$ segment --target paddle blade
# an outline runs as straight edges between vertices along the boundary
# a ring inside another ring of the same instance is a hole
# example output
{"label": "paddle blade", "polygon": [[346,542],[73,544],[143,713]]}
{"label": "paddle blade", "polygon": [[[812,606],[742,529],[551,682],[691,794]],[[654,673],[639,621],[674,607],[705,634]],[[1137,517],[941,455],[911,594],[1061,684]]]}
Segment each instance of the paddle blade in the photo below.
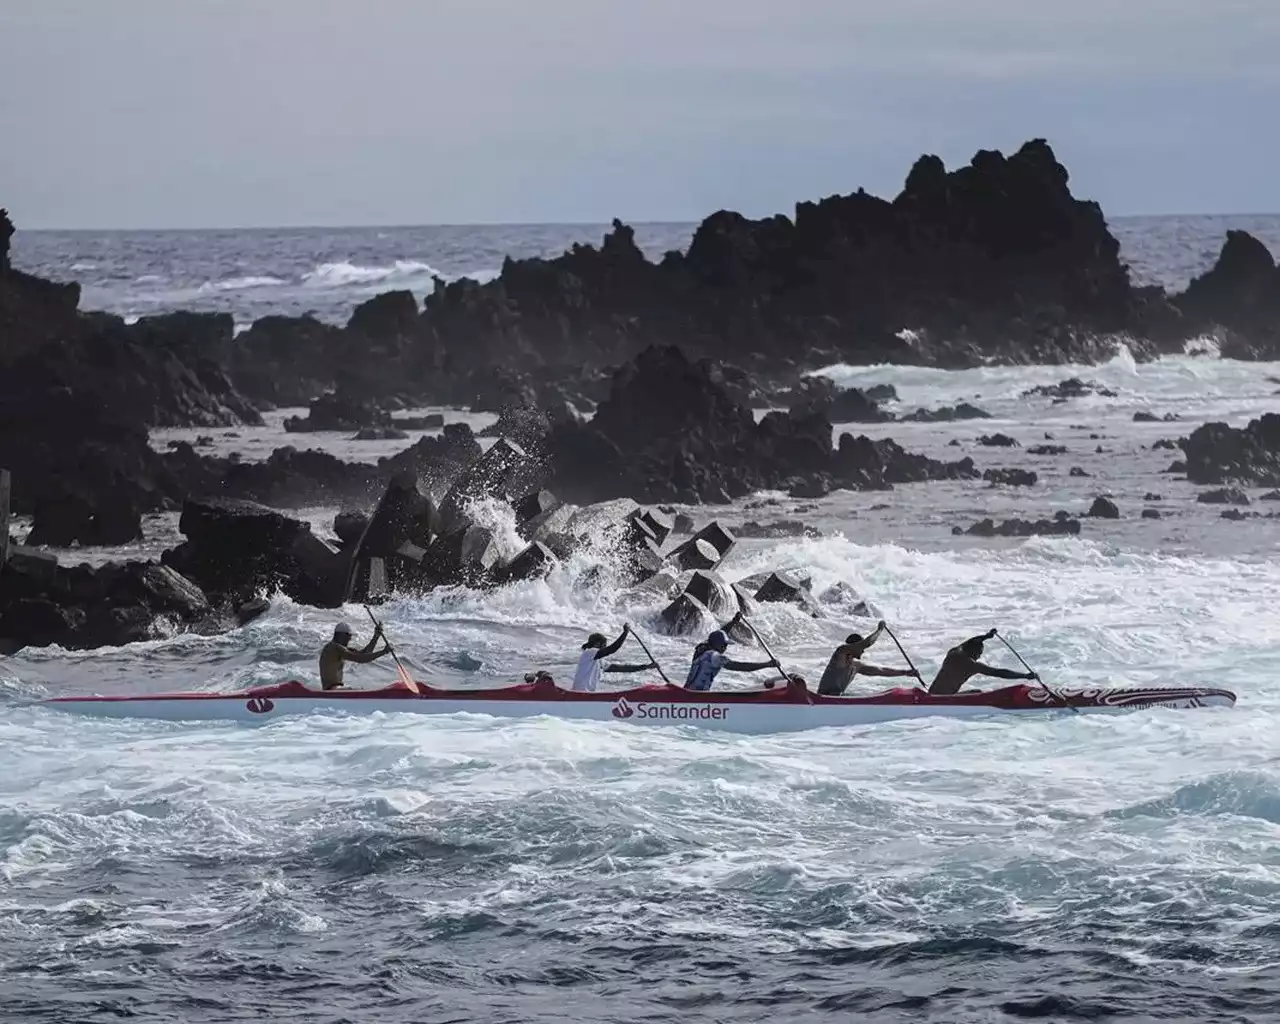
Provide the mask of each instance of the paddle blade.
{"label": "paddle blade", "polygon": [[420,690],[417,684],[397,658],[397,681],[415,694],[419,694]]}

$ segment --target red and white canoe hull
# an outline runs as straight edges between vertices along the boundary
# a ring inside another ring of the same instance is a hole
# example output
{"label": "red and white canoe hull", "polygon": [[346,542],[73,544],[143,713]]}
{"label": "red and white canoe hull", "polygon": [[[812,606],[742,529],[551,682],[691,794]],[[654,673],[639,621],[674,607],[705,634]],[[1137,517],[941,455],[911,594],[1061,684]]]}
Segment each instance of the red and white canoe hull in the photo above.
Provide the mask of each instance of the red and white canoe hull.
{"label": "red and white canoe hull", "polygon": [[262,723],[288,715],[316,713],[414,713],[444,715],[481,715],[507,719],[549,716],[572,720],[665,726],[684,725],[748,734],[780,733],[823,727],[845,727],[924,717],[974,717],[1000,712],[1030,713],[1065,710],[1069,706],[1080,712],[1109,712],[1153,708],[1181,709],[1234,706],[1236,696],[1227,690],[1200,688],[1048,691],[1036,686],[1017,685],[991,691],[932,697],[917,689],[899,689],[864,697],[821,697],[795,685],[772,690],[693,693],[677,687],[649,686],[615,693],[573,693],[543,682],[494,690],[440,690],[424,686],[418,695],[404,689],[320,691],[294,682],[237,693],[189,693],[126,697],[73,697],[48,700],[48,706],[104,718],[144,718],[174,721],[234,721]]}

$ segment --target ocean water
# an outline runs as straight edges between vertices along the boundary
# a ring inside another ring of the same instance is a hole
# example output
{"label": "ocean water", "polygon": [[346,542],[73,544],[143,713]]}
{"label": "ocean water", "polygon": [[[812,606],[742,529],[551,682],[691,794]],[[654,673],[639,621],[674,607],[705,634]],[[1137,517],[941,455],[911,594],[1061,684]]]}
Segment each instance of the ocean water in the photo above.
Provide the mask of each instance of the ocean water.
{"label": "ocean water", "polygon": [[[725,568],[730,579],[777,567],[811,574],[816,594],[847,583],[893,625],[917,665],[934,667],[949,644],[996,625],[1052,685],[1224,685],[1240,695],[1234,710],[922,721],[761,737],[534,719],[319,715],[257,727],[87,720],[33,706],[38,697],[69,693],[234,688],[315,675],[315,656],[336,616],[277,598],[263,619],[220,637],[176,636],[105,652],[30,650],[0,662],[0,1019],[30,1021],[680,1021],[1265,1021],[1280,1016],[1280,520],[1230,522],[1163,470],[1178,453],[1149,447],[1211,418],[1238,423],[1276,406],[1280,366],[1181,355],[1139,365],[1123,353],[1104,366],[943,371],[888,367],[829,367],[840,384],[894,383],[904,409],[973,400],[996,418],[971,424],[853,427],[937,456],[1037,470],[1035,488],[990,488],[983,481],[917,485],[804,502],[764,493],[712,513],[731,523],[804,519],[822,538],[741,541]],[[672,676],[687,665],[688,644],[655,634],[660,601],[618,584],[604,550],[584,551],[545,580],[484,593],[457,589],[395,600],[382,610],[391,636],[418,677],[452,685],[500,685],[537,666],[566,677],[585,633],[635,623]],[[1213,259],[1223,223],[1124,222],[1126,256],[1150,278],[1175,283]],[[788,668],[814,678],[843,634],[870,625],[840,602],[818,621],[789,606],[763,606],[756,623]],[[1082,512],[1104,492],[1121,506],[1121,520],[1086,520],[1082,537],[979,541],[950,534],[978,518]],[[257,235],[192,234],[170,253],[171,277],[192,281],[238,259],[240,276],[278,276]],[[462,274],[497,265],[424,247],[358,250],[359,231],[292,260],[388,267],[403,259]],[[215,449],[262,457],[285,438],[274,417],[264,427],[214,433]],[[1058,405],[1022,392],[1076,373],[1118,393]],[[104,291],[101,304],[135,314],[141,265],[119,256],[120,292]],[[521,253],[554,243],[509,229],[449,229],[477,252],[503,230]],[[209,295],[245,322],[282,285]],[[306,439],[350,457],[393,450],[335,434]],[[176,524],[157,516],[137,554],[163,548]],[[481,509],[512,551],[518,543],[508,516]],[[352,671],[351,684],[388,682],[382,664]],[[998,431],[1019,439],[1018,449],[983,447],[977,437]],[[87,235],[74,261],[120,245]],[[18,235],[23,265],[50,238]],[[356,293],[336,288],[328,300],[337,320]],[[1133,423],[1135,411],[1178,415],[1178,422]],[[1036,443],[1066,444],[1065,456],[1030,455]],[[888,642],[872,650],[881,664],[901,663]],[[1280,510],[1253,487],[1253,511]],[[334,509],[304,510],[323,530]],[[341,613],[365,634],[362,609]]]}

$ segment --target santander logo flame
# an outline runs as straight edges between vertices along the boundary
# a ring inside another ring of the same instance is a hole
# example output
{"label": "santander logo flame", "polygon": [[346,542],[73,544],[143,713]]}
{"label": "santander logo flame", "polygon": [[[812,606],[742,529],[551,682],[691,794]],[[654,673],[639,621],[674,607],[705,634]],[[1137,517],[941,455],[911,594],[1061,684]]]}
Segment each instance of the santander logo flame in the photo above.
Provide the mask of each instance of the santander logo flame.
{"label": "santander logo flame", "polygon": [[633,716],[634,710],[625,697],[619,697],[612,710],[612,714],[615,718],[622,719],[627,719]]}
{"label": "santander logo flame", "polygon": [[247,709],[254,713],[266,713],[272,711],[274,707],[274,703],[268,698],[264,697],[255,697],[249,699],[246,703]]}

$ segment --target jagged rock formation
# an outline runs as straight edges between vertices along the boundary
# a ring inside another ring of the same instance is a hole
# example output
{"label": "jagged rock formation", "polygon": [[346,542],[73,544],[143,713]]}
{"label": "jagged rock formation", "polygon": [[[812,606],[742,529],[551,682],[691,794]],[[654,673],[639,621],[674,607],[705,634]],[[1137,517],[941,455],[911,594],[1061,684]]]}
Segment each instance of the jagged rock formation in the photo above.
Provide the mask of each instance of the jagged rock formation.
{"label": "jagged rock formation", "polygon": [[1222,334],[1221,355],[1234,358],[1270,360],[1280,358],[1280,268],[1266,246],[1247,232],[1234,230],[1228,232],[1218,259],[1210,270],[1193,280],[1184,292],[1172,299],[1186,318],[1189,331]]}
{"label": "jagged rock formation", "polygon": [[610,396],[600,404],[591,423],[566,423],[555,426],[546,441],[553,488],[574,500],[591,501],[627,496],[643,501],[724,502],[760,489],[785,489],[820,496],[834,487],[877,488],[915,480],[976,476],[971,460],[945,464],[907,453],[891,441],[843,436],[833,451],[831,422],[818,412],[770,412],[758,422],[717,383],[707,362],[691,363],[677,347],[650,348],[614,375]]}
{"label": "jagged rock formation", "polygon": [[1222,422],[1203,424],[1180,442],[1186,455],[1185,470],[1189,481],[1199,484],[1243,483],[1269,487],[1280,486],[1280,414],[1269,413],[1251,421],[1245,428],[1233,428]]}

